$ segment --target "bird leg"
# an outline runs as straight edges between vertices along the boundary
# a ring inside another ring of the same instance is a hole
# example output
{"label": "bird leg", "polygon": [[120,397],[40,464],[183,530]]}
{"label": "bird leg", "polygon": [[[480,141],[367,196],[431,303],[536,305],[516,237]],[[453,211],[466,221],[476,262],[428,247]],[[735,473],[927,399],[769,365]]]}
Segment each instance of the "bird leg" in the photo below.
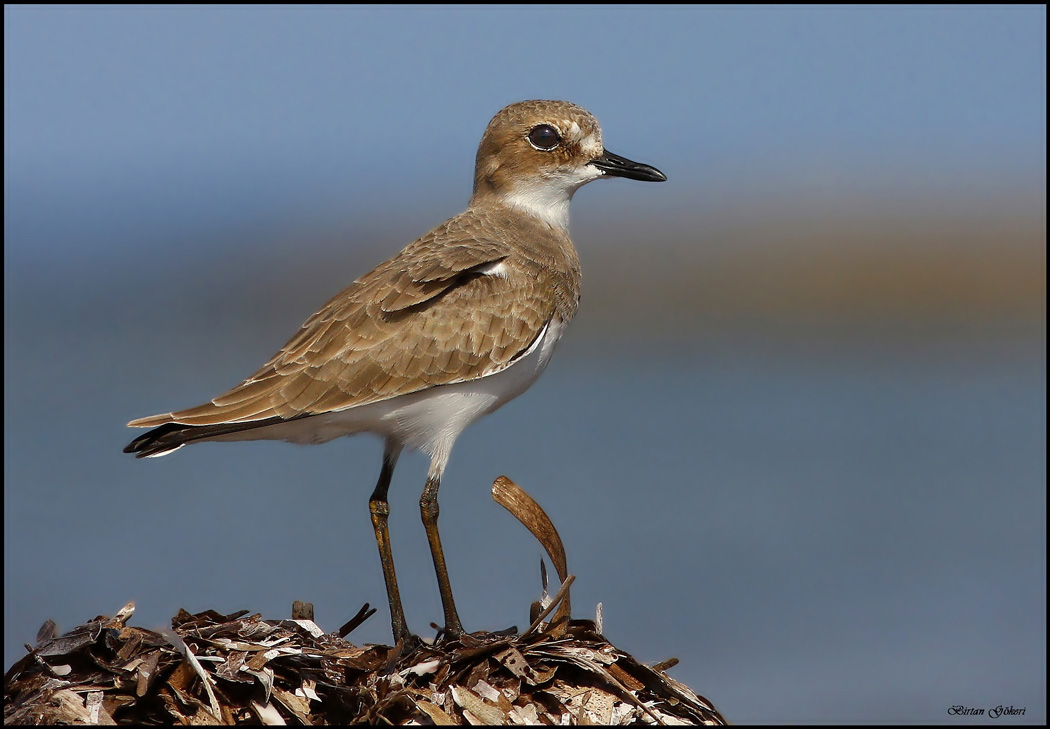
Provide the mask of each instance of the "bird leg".
{"label": "bird leg", "polygon": [[388,528],[389,504],[387,500],[387,493],[401,448],[388,442],[384,452],[382,470],[377,484],[369,500],[369,509],[381,560],[388,599],[393,637],[396,643],[408,638],[410,634],[407,627],[395,573]]}
{"label": "bird leg", "polygon": [[437,495],[440,484],[440,474],[433,473],[429,476],[420,501],[420,506],[422,518],[432,553],[444,613],[445,633],[451,637],[458,637],[464,633],[454,602],[437,525],[439,510]]}

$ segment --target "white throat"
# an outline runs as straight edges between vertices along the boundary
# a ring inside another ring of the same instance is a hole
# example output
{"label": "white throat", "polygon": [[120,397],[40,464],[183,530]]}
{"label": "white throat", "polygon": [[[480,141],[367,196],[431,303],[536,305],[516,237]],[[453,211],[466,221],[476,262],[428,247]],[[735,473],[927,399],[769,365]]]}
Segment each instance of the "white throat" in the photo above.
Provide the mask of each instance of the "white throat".
{"label": "white throat", "polygon": [[518,187],[504,196],[503,201],[508,205],[524,212],[529,215],[540,219],[552,226],[567,231],[569,222],[569,207],[573,191],[568,191],[549,185],[540,185],[530,186],[526,185]]}
{"label": "white throat", "polygon": [[601,176],[601,171],[590,165],[568,172],[560,171],[517,181],[511,189],[502,196],[503,202],[543,221],[554,227],[567,232],[569,223],[569,206],[574,193],[583,185]]}

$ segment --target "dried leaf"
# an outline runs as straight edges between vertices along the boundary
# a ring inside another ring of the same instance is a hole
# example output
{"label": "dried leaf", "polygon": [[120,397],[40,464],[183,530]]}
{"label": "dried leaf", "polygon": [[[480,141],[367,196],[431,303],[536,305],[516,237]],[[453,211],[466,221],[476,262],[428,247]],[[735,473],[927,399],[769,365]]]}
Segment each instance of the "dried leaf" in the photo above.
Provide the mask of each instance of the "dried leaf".
{"label": "dried leaf", "polygon": [[309,720],[310,708],[309,701],[279,687],[274,685],[273,690],[273,697],[287,709],[297,716],[304,724],[310,724]]}
{"label": "dried leaf", "polygon": [[425,700],[416,701],[416,706],[426,714],[432,720],[435,725],[455,725],[456,723],[452,717],[437,705]]}
{"label": "dried leaf", "polygon": [[[495,480],[492,490],[493,498],[513,515],[532,533],[545,549],[553,562],[563,585],[568,577],[566,555],[562,541],[550,518],[534,499],[506,476],[500,476]],[[569,595],[566,593],[556,616],[552,623],[560,626],[563,622],[568,620],[571,614]]]}
{"label": "dried leaf", "polygon": [[38,631],[36,638],[37,644],[51,640],[58,635],[56,622],[48,618],[43,624]]}
{"label": "dried leaf", "polygon": [[480,696],[469,689],[453,685],[452,694],[455,703],[464,709],[464,716],[469,712],[474,720],[469,722],[472,724],[489,725],[504,725],[508,722],[505,714],[497,708],[487,705]]}

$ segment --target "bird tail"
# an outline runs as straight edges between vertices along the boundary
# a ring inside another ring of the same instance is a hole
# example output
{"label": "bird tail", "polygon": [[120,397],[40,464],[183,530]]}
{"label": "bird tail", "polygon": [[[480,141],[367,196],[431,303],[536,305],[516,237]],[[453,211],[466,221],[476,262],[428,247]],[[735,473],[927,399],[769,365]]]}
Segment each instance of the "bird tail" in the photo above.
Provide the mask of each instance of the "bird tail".
{"label": "bird tail", "polygon": [[214,425],[188,425],[172,422],[165,423],[136,438],[124,448],[122,452],[135,454],[137,458],[158,457],[170,454],[187,444],[220,436],[268,426],[287,421],[287,419],[276,417],[257,421],[212,424]]}

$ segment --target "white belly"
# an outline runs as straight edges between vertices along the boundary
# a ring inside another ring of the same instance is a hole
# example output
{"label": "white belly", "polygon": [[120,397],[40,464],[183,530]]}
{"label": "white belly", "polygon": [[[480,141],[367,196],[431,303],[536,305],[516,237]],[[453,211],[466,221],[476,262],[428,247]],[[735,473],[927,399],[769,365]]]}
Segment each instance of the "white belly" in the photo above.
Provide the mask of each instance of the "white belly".
{"label": "white belly", "polygon": [[472,381],[440,386],[378,402],[280,424],[217,437],[213,440],[233,441],[238,440],[275,439],[304,444],[315,444],[362,432],[371,432],[394,439],[406,447],[426,451],[429,455],[447,457],[457,437],[467,426],[521,394],[538,378],[549,362],[564,328],[563,322],[552,320],[527,353],[506,369]]}

